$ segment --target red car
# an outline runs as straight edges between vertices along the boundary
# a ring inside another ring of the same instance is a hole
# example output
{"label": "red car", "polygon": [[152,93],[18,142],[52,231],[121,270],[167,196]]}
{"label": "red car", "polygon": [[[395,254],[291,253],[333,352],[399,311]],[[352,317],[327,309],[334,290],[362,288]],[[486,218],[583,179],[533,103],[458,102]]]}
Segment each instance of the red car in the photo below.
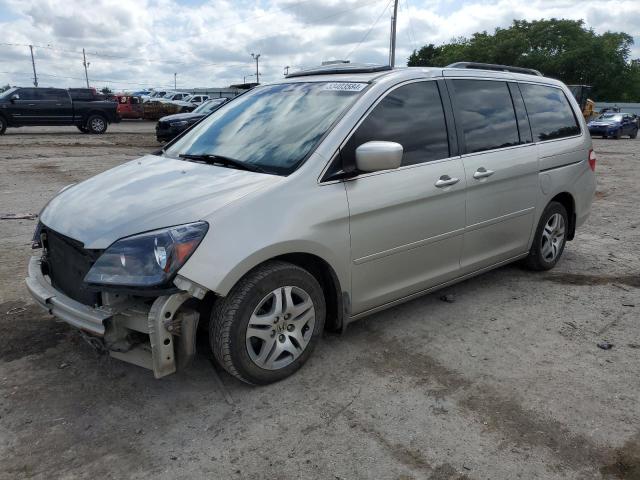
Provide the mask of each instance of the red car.
{"label": "red car", "polygon": [[143,119],[143,112],[142,101],[140,97],[123,94],[116,94],[117,108],[117,112],[120,117],[128,119]]}

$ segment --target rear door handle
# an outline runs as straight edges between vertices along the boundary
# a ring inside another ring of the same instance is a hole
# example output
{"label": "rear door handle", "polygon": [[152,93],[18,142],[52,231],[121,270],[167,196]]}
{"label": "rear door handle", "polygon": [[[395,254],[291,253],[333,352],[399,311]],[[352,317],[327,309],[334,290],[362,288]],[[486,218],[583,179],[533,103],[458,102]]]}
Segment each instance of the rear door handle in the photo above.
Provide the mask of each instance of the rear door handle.
{"label": "rear door handle", "polygon": [[480,167],[473,175],[474,179],[480,179],[489,177],[495,173],[493,170],[488,170],[484,167]]}
{"label": "rear door handle", "polygon": [[439,188],[442,188],[453,185],[459,182],[459,178],[451,177],[447,175],[443,175],[436,181],[434,185]]}

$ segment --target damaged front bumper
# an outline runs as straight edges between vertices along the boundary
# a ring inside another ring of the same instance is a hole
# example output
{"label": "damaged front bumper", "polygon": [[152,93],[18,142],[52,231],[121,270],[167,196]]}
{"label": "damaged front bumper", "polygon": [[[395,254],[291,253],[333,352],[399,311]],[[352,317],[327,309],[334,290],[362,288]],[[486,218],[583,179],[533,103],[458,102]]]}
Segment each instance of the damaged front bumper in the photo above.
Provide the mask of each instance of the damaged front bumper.
{"label": "damaged front bumper", "polygon": [[175,284],[183,291],[150,299],[107,293],[102,294],[103,305],[99,307],[90,307],[70,298],[54,288],[43,273],[40,257],[32,257],[30,261],[26,281],[27,288],[37,304],[56,317],[75,327],[91,334],[102,338],[105,347],[111,356],[152,370],[156,379],[166,376],[187,365],[192,359],[195,353],[195,343],[199,312],[189,301],[195,299],[203,300],[207,290],[181,277],[176,278]]}

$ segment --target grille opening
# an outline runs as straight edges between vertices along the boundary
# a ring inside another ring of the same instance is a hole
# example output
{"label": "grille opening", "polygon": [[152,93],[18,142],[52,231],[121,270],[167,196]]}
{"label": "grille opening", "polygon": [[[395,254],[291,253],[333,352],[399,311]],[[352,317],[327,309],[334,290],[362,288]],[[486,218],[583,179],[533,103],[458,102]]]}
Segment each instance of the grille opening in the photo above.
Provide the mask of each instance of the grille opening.
{"label": "grille opening", "polygon": [[45,272],[49,277],[53,287],[73,299],[88,306],[101,306],[101,296],[98,292],[89,290],[84,282],[84,278],[102,251],[85,249],[82,243],[47,228],[43,230],[45,234],[43,261],[45,265]]}

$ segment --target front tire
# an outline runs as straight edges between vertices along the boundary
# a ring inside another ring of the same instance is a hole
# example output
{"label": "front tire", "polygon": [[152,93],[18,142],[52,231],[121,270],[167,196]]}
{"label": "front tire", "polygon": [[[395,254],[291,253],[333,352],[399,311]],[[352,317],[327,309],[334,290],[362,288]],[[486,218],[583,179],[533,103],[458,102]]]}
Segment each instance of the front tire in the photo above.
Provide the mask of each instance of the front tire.
{"label": "front tire", "polygon": [[7,123],[4,117],[0,116],[0,135],[3,135],[5,132],[7,127]]}
{"label": "front tire", "polygon": [[107,128],[107,120],[101,115],[91,115],[87,121],[86,127],[90,133],[95,134],[102,134],[106,132]]}
{"label": "front tire", "polygon": [[216,361],[228,372],[244,382],[260,385],[272,383],[288,377],[300,368],[310,356],[323,331],[326,313],[324,294],[320,285],[313,275],[298,266],[283,261],[270,261],[250,272],[234,286],[229,295],[218,300],[214,306],[209,327],[210,344]]}
{"label": "front tire", "polygon": [[559,260],[566,244],[568,228],[569,225],[567,212],[564,206],[558,202],[553,201],[548,204],[540,218],[531,249],[528,256],[524,261],[525,266],[531,270],[538,271],[549,270],[555,266]]}
{"label": "front tire", "polygon": [[630,139],[634,139],[636,138],[638,133],[638,129],[637,129],[630,135]]}

